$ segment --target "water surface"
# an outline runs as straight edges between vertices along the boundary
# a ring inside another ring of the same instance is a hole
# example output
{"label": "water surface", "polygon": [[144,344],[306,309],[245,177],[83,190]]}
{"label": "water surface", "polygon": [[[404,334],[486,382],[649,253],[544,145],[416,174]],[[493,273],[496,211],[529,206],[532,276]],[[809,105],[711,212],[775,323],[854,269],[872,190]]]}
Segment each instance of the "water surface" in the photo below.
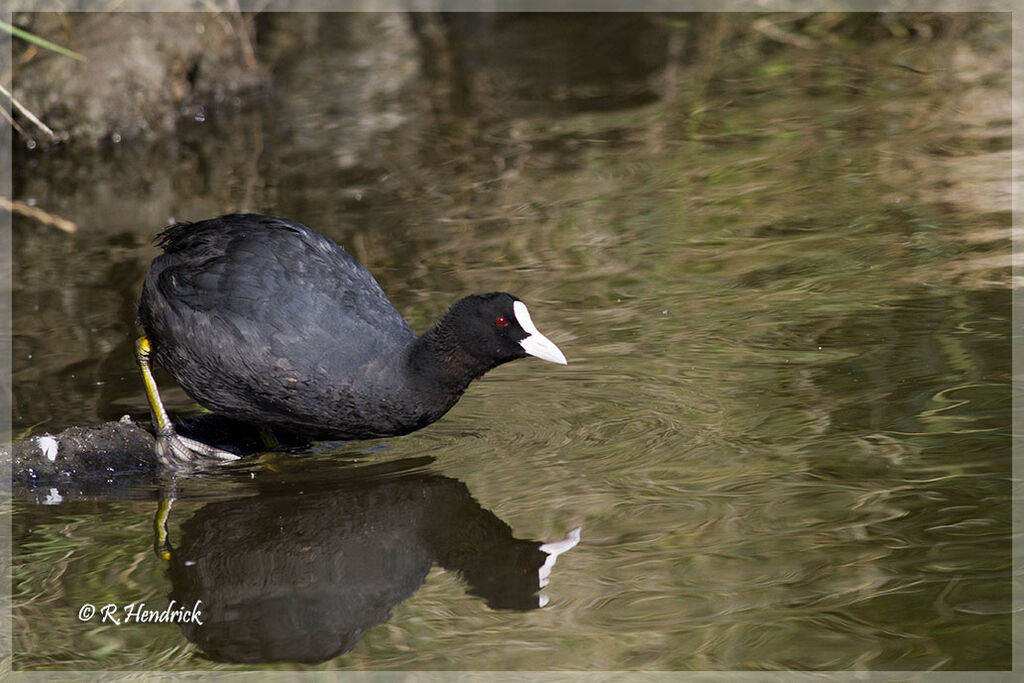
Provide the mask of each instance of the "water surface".
{"label": "water surface", "polygon": [[[171,543],[232,548],[214,521],[230,518],[239,534],[251,533],[269,512],[303,510],[287,496],[324,495],[319,527],[296,512],[279,536],[259,532],[270,559],[308,533],[322,559],[372,528],[395,544],[377,586],[344,597],[357,615],[344,626],[326,616],[321,628],[343,652],[320,663],[231,664],[172,624],[84,624],[76,616],[83,603],[165,605],[177,589],[174,565],[153,552],[152,521],[161,487],[156,483],[85,496],[45,489],[15,496],[14,535],[15,667],[78,669],[563,669],[1006,669],[1010,661],[1010,158],[1009,23],[1005,16],[933,16],[930,33],[867,17],[822,34],[805,26],[810,47],[769,40],[742,15],[465,15],[447,19],[382,15],[266,16],[259,49],[275,66],[275,87],[261,100],[224,105],[193,121],[176,141],[119,144],[102,154],[19,154],[14,193],[80,223],[72,237],[15,219],[14,424],[18,437],[148,412],[132,356],[134,305],[160,226],[245,209],[288,216],[324,231],[368,266],[415,329],[421,330],[468,292],[508,289],[528,302],[535,322],[570,358],[565,368],[526,359],[489,373],[441,422],[407,437],[274,455],[181,482],[171,519]],[[559,557],[538,603],[510,609],[488,597],[465,554],[453,561],[423,525],[445,518],[448,538],[466,518],[403,502],[426,494],[462,504],[504,540],[479,540],[479,553],[557,540],[581,526],[581,543]],[[184,415],[196,407],[167,377],[160,377],[170,411]],[[347,505],[324,482],[361,491]],[[391,595],[359,611],[366,595]]]}

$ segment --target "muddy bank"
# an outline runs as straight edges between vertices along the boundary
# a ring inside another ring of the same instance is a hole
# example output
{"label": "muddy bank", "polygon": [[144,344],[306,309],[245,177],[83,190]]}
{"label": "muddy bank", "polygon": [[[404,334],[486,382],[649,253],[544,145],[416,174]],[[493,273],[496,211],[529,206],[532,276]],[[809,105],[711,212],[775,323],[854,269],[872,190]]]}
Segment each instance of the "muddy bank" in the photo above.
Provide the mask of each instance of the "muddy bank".
{"label": "muddy bank", "polygon": [[267,83],[269,71],[258,62],[253,51],[251,18],[239,14],[198,12],[188,13],[20,13],[13,16],[14,25],[84,55],[81,62],[20,40],[14,40],[14,96],[54,132],[52,136],[21,115],[16,119],[29,146],[47,146],[69,141],[90,145],[139,137],[153,137],[174,133],[182,119],[204,117],[210,109],[240,105],[239,98]]}
{"label": "muddy bank", "polygon": [[[125,415],[119,419],[91,425],[73,426],[58,432],[35,434],[0,447],[0,467],[8,469],[15,494],[41,503],[51,503],[121,494],[137,486],[173,480],[176,474],[160,464],[155,455],[152,427],[147,417]],[[245,458],[268,451],[257,428],[209,413],[198,413],[176,421],[176,429],[181,434],[236,453],[242,458],[239,465],[252,461]],[[277,442],[274,450],[281,452],[302,452],[312,444],[309,440],[281,433],[275,435]],[[196,469],[188,472],[223,469],[222,463],[196,462]]]}

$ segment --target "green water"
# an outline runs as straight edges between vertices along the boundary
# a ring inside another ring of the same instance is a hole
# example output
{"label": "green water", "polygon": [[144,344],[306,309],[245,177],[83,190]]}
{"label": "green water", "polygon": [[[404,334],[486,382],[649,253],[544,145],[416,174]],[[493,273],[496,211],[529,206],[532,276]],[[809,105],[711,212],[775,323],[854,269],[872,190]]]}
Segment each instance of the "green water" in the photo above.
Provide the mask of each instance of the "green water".
{"label": "green water", "polygon": [[[452,73],[418,66],[436,57],[399,16],[295,16],[268,25],[301,41],[262,47],[278,65],[276,87],[259,102],[225,106],[189,125],[175,143],[123,143],[104,154],[20,154],[15,165],[15,194],[80,223],[73,237],[15,219],[14,426],[19,436],[147,412],[131,351],[135,299],[154,248],[149,240],[165,223],[245,209],[288,216],[326,232],[365,263],[416,330],[422,330],[460,295],[505,289],[528,301],[535,324],[567,354],[568,367],[523,360],[489,373],[442,421],[407,438],[326,446],[311,453],[281,455],[181,483],[170,524],[173,543],[189,535],[189,519],[275,500],[327,481],[401,482],[466,490],[468,510],[502,521],[520,539],[554,542],[579,525],[582,540],[553,567],[542,610],[492,609],[460,571],[433,561],[419,586],[352,637],[347,651],[312,669],[600,670],[643,669],[1007,669],[1010,665],[1010,71],[1008,15],[947,19],[928,36],[883,23],[812,37],[811,49],[768,40],[740,16],[532,16],[459,19],[449,27]],[[208,657],[174,625],[84,623],[76,616],[83,603],[165,606],[172,589],[167,563],[153,552],[154,487],[40,503],[47,493],[16,491],[13,524],[15,669],[302,669],[300,664],[232,665]],[[373,510],[325,492],[325,538],[381,525]],[[404,529],[437,508],[396,507],[379,518]],[[161,377],[172,412],[190,411],[190,399]],[[400,472],[382,480],[373,468],[390,463]]]}

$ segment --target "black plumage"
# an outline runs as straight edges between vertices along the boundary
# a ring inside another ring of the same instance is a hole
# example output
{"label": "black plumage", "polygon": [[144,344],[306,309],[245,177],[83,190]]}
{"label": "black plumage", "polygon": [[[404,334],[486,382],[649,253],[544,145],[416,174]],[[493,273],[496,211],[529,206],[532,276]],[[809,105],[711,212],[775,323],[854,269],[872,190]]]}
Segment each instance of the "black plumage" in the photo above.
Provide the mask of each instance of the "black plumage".
{"label": "black plumage", "polygon": [[404,434],[436,421],[453,406],[472,380],[498,365],[530,354],[564,364],[563,354],[534,327],[524,304],[512,295],[500,292],[469,296],[455,303],[444,318],[419,338],[392,305],[370,272],[340,246],[308,227],[290,220],[255,214],[234,214],[195,223],[181,223],[167,228],[157,239],[164,252],[153,261],[140,298],[139,320],[152,349],[152,357],[172,375],[192,398],[213,411],[237,419],[314,438],[355,439]]}

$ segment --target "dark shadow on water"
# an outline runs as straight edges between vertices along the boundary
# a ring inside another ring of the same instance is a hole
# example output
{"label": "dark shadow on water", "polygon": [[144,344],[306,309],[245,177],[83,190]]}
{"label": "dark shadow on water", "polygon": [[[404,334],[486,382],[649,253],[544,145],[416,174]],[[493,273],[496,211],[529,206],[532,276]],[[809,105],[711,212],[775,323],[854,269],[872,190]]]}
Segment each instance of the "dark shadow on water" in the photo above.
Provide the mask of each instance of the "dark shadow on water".
{"label": "dark shadow on water", "polygon": [[[387,449],[373,445],[283,443],[279,451],[182,475],[139,464],[151,457],[144,439],[131,448],[107,453],[83,449],[76,465],[16,481],[16,494],[44,505],[32,508],[39,513],[58,503],[64,512],[99,503],[128,500],[160,500],[153,526],[155,549],[168,563],[170,610],[196,610],[197,622],[171,618],[208,659],[226,662],[322,662],[351,651],[370,627],[388,621],[393,609],[418,591],[435,565],[456,573],[465,583],[467,592],[482,599],[489,609],[528,611],[545,606],[547,598],[541,594],[558,555],[579,543],[578,528],[554,543],[515,538],[510,526],[480,505],[462,481],[430,472],[434,456],[386,460]],[[181,431],[251,455],[262,450],[253,428],[210,414],[184,420]],[[196,510],[183,523],[184,507]],[[106,424],[90,428],[101,435]],[[68,466],[63,455],[55,465]],[[157,530],[170,530],[168,539]]]}
{"label": "dark shadow on water", "polygon": [[510,527],[475,501],[464,483],[421,470],[428,457],[346,470],[330,467],[314,475],[261,473],[250,490],[234,498],[206,504],[181,526],[181,539],[171,551],[169,574],[176,608],[199,605],[202,624],[181,623],[182,632],[212,660],[231,662],[322,662],[352,650],[368,628],[388,620],[391,610],[418,591],[434,564],[461,575],[470,594],[478,596],[492,609],[532,610],[542,606],[545,600],[539,593],[558,554],[575,544],[571,533],[563,543],[550,544],[515,538]]}

